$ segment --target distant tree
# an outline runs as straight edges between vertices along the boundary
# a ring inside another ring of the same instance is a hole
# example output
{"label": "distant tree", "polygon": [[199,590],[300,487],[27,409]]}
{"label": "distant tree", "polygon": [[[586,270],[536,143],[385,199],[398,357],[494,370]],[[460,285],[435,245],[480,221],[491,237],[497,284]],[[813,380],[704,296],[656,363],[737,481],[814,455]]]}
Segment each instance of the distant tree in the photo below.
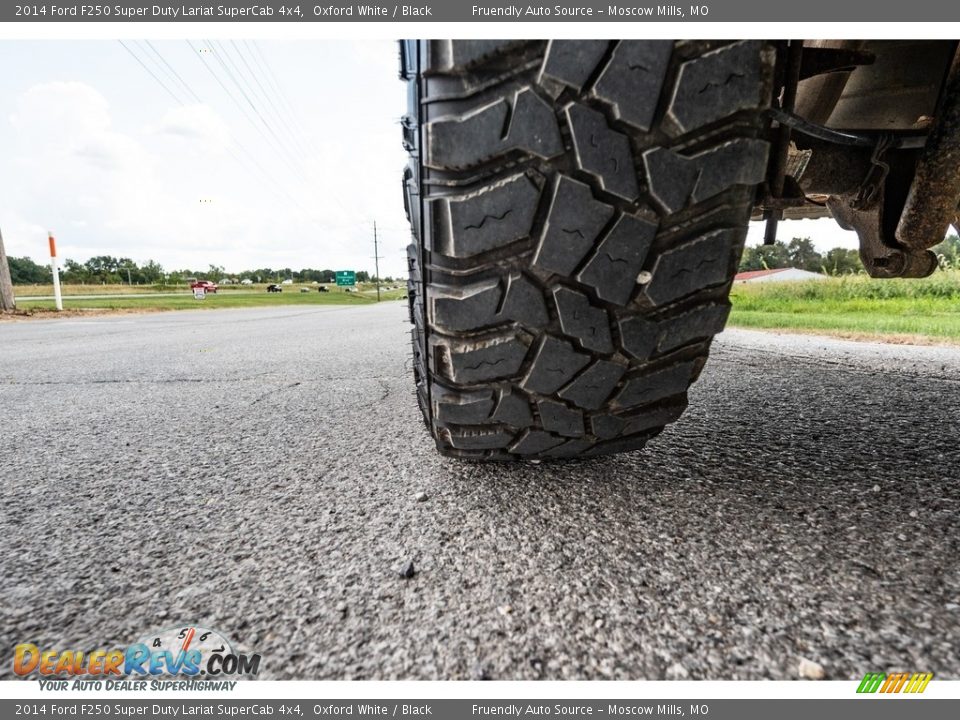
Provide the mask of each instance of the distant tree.
{"label": "distant tree", "polygon": [[84,264],[92,282],[105,283],[112,283],[119,282],[120,278],[118,272],[120,265],[120,261],[114,257],[105,255],[91,258]]}
{"label": "distant tree", "polygon": [[61,278],[64,283],[81,284],[88,282],[89,278],[88,272],[85,266],[71,259],[66,259],[61,270]]}
{"label": "distant tree", "polygon": [[812,272],[819,272],[823,264],[823,258],[815,248],[812,242],[809,238],[795,238],[791,239],[787,247],[790,263],[792,267],[806,270]]}
{"label": "distant tree", "polygon": [[165,273],[163,267],[158,263],[150,259],[145,266],[139,267],[139,277],[141,282],[148,284],[158,283],[162,281]]}
{"label": "distant tree", "polygon": [[359,283],[363,283],[370,282],[371,278],[370,273],[366,271],[356,271],[356,281]]}
{"label": "distant tree", "polygon": [[827,274],[832,275],[839,275],[860,273],[864,270],[857,250],[837,247],[827,252],[823,259],[822,271]]}
{"label": "distant tree", "polygon": [[48,283],[52,281],[51,271],[49,267],[44,265],[39,265],[30,258],[26,257],[17,258],[13,257],[7,257],[11,278],[12,284],[41,284]]}
{"label": "distant tree", "polygon": [[326,269],[320,271],[318,281],[322,283],[331,283],[335,282],[335,271]]}
{"label": "distant tree", "polygon": [[744,251],[739,268],[740,272],[747,271],[791,267],[788,246],[779,240],[772,245],[763,245],[747,247]]}
{"label": "distant tree", "polygon": [[211,264],[206,274],[206,279],[208,279],[215,282],[219,282],[223,277],[225,273],[224,267]]}
{"label": "distant tree", "polygon": [[136,283],[140,282],[139,273],[139,269],[136,263],[131,258],[119,258],[117,262],[117,272],[120,283]]}

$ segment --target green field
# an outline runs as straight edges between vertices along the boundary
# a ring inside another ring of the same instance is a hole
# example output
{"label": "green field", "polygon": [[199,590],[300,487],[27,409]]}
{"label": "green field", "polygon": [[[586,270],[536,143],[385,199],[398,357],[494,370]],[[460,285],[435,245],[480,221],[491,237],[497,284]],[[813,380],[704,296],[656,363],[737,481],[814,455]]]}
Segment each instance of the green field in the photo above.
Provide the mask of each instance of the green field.
{"label": "green field", "polygon": [[[247,286],[235,288],[221,288],[216,294],[209,294],[202,300],[195,299],[190,291],[180,288],[124,287],[122,292],[118,293],[118,288],[110,286],[67,286],[63,288],[65,310],[86,310],[145,311],[230,308],[289,305],[363,305],[376,302],[377,295],[374,287],[360,286],[357,292],[348,293],[332,286],[327,293],[319,293],[316,286],[304,285],[308,292],[300,292],[301,285],[285,286],[282,293],[266,293],[266,286]],[[26,311],[53,310],[55,301],[34,299],[32,297],[52,294],[51,286],[31,286],[29,293],[20,292],[25,288],[16,288],[17,309]],[[381,292],[381,300],[397,300],[406,295],[406,289]],[[68,297],[72,295],[101,295],[114,295],[113,297]],[[77,288],[83,288],[85,292],[73,292]],[[145,297],[131,297],[134,293]]]}
{"label": "green field", "polygon": [[[810,282],[772,282],[734,285],[731,295],[733,310],[730,317],[730,326],[800,331],[883,338],[924,338],[948,342],[960,341],[960,271],[937,271],[933,277],[919,280],[874,280],[860,274]],[[186,289],[169,287],[65,286],[64,295],[124,294],[114,297],[81,297],[64,299],[64,307],[69,310],[146,311],[293,305],[360,305],[376,302],[376,290],[370,285],[358,286],[359,292],[348,293],[332,286],[327,294],[318,292],[316,286],[285,286],[281,294],[266,293],[266,285],[227,287],[198,301]],[[51,294],[50,285],[16,289],[18,308],[27,312],[53,310],[53,300],[34,300],[29,297]],[[405,288],[381,292],[383,300],[396,301],[406,295]],[[133,297],[128,295],[151,293],[155,296]]]}
{"label": "green field", "polygon": [[773,282],[734,285],[731,295],[733,310],[730,317],[730,326],[772,329],[783,329],[872,336],[923,336],[951,341],[960,339],[960,271],[939,271],[929,278],[913,280],[875,280],[862,275],[833,278],[822,281],[792,282]]}

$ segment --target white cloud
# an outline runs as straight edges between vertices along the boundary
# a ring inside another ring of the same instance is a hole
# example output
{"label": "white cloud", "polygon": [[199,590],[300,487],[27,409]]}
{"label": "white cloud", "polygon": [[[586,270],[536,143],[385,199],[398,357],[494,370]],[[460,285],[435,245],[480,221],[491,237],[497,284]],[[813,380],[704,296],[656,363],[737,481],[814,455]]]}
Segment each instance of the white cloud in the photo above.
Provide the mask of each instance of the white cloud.
{"label": "white cloud", "polygon": [[[3,42],[3,59],[24,71],[0,74],[0,98],[10,98],[7,110],[0,110],[0,220],[9,253],[44,260],[47,228],[55,230],[62,255],[82,261],[98,253],[157,260],[169,269],[220,264],[234,271],[247,267],[312,267],[372,269],[372,221],[378,220],[383,274],[403,274],[409,233],[403,216],[400,177],[405,158],[396,121],[405,109],[404,85],[396,77],[396,47],[390,42],[259,42],[289,102],[259,106],[272,130],[237,105],[240,95],[228,96],[186,42],[161,41],[152,43],[200,100],[182,107],[118,44],[109,42]],[[316,69],[335,65],[344,71],[319,77]]]}
{"label": "white cloud", "polygon": [[186,105],[168,109],[156,127],[150,128],[151,132],[160,135],[168,135],[185,139],[203,145],[223,148],[231,144],[232,134],[229,125],[213,108],[203,104]]}

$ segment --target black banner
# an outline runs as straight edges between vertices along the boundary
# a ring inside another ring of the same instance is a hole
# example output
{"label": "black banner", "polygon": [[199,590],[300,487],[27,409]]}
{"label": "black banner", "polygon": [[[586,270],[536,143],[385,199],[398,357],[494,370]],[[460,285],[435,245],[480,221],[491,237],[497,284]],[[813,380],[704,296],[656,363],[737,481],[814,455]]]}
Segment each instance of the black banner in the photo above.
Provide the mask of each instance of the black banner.
{"label": "black banner", "polygon": [[292,0],[264,0],[253,2],[188,0],[185,4],[136,0],[98,4],[94,2],[5,2],[0,3],[0,21],[9,22],[426,22],[625,22],[642,23],[665,22],[801,22],[805,21],[838,22],[954,22],[960,20],[960,3],[945,3],[940,0],[918,0],[908,3],[879,0],[868,3],[837,3],[830,0],[806,0],[801,3],[773,3],[766,0],[719,0],[708,2],[664,4],[586,0],[565,0],[561,3],[492,2],[480,0],[450,0],[404,3],[361,3],[324,0],[315,3]]}

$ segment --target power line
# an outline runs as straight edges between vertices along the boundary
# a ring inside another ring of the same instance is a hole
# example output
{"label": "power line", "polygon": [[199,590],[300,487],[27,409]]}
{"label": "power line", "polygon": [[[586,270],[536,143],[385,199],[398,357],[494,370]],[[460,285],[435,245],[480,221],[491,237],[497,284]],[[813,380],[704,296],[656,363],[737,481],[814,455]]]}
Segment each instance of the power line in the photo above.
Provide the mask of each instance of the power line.
{"label": "power line", "polygon": [[[272,126],[266,119],[252,100],[241,82],[237,79],[237,75],[242,75],[233,60],[223,47],[217,41],[208,41],[211,45],[219,48],[220,52],[214,54],[221,66],[237,87],[253,111],[276,142],[283,152],[287,153],[296,172],[300,173],[303,180],[307,179],[299,164],[299,158],[287,148]],[[233,70],[227,66],[226,61],[232,66]],[[236,69],[236,75],[232,71]]]}
{"label": "power line", "polygon": [[167,87],[167,86],[142,60],[120,39],[119,42],[123,47],[154,79],[179,105],[184,105],[183,101]]}
{"label": "power line", "polygon": [[[204,61],[201,51],[194,46],[192,41],[188,39],[187,42],[202,64],[215,80],[224,92],[233,102],[254,128],[269,144],[271,140],[263,131],[263,130],[250,115],[244,105],[238,100],[233,92],[224,83],[219,76],[208,63]],[[211,53],[216,56],[218,53]],[[297,168],[293,168],[296,173]],[[282,160],[286,161],[285,156]]]}
{"label": "power line", "polygon": [[286,114],[278,109],[277,105],[269,95],[257,74],[251,66],[242,50],[235,40],[231,40],[230,43],[246,69],[249,76],[253,79],[268,107],[271,109],[285,131],[285,135],[290,138],[296,147],[295,150],[302,155],[307,154],[307,152],[296,133],[290,125],[285,116]]}
{"label": "power line", "polygon": [[[254,166],[266,179],[272,190],[282,197],[288,200],[303,213],[308,214],[305,208],[289,193],[282,188],[248,150],[232,136],[227,139],[247,155]],[[163,82],[160,78],[134,51],[121,40],[119,42],[124,48],[153,79],[181,106],[186,107],[186,103]],[[250,169],[232,147],[227,145],[226,149],[233,159],[249,171]],[[192,90],[181,77],[181,81],[187,89],[189,93],[202,103],[199,97]],[[154,51],[159,57],[159,53],[154,47]]]}
{"label": "power line", "polygon": [[144,43],[157,57],[160,61],[187,92],[197,103],[202,103],[202,101],[189,85],[149,40],[145,40]]}
{"label": "power line", "polygon": [[273,70],[262,49],[256,41],[248,41],[255,52],[251,52],[252,57],[258,56],[261,64],[265,69],[265,77],[276,93],[289,116],[297,127],[309,148],[313,151],[314,154],[319,155],[319,151],[313,143],[311,137],[306,131],[300,121],[299,115],[294,109],[283,90]]}

